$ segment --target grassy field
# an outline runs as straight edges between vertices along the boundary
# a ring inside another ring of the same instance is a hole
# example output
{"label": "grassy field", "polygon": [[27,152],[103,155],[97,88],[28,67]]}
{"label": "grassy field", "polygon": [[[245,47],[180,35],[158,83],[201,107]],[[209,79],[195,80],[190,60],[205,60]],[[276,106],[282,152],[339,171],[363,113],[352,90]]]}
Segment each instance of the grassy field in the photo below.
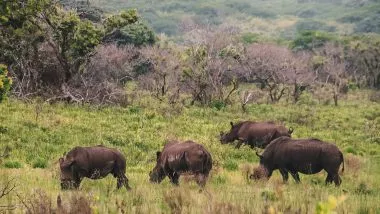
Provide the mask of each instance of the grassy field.
{"label": "grassy field", "polygon": [[[15,191],[0,200],[0,211],[2,205],[16,205],[16,213],[25,211],[26,207],[49,207],[56,209],[56,198],[60,194],[63,207],[80,207],[84,209],[87,205],[95,213],[265,213],[327,213],[335,209],[337,213],[380,213],[380,104],[369,102],[365,92],[351,92],[337,107],[310,102],[306,104],[253,104],[248,106],[248,113],[243,113],[238,105],[230,106],[223,109],[179,106],[170,106],[149,98],[143,98],[127,107],[110,107],[100,108],[60,104],[42,104],[36,101],[28,103],[12,100],[0,104],[0,151],[10,148],[9,156],[0,161],[0,186],[8,179],[14,178],[17,186]],[[291,178],[288,184],[283,184],[280,173],[276,171],[268,182],[255,182],[247,180],[247,172],[257,165],[258,160],[253,150],[245,146],[238,150],[231,145],[221,145],[217,139],[220,131],[229,129],[229,121],[247,120],[274,120],[294,128],[293,138],[302,138],[313,137],[335,143],[344,152],[346,168],[342,176],[343,183],[339,188],[324,185],[325,171],[315,175],[301,175],[301,184],[296,184]],[[127,157],[127,175],[133,189],[130,193],[123,189],[116,191],[116,180],[110,176],[102,180],[92,181],[85,178],[79,191],[60,191],[57,160],[72,147],[80,145],[99,145],[119,148]],[[180,180],[180,187],[173,187],[167,179],[160,185],[148,183],[148,174],[155,164],[155,152],[161,149],[167,139],[191,139],[204,145],[211,153],[215,164],[205,190],[201,192],[196,184],[187,177]]]}

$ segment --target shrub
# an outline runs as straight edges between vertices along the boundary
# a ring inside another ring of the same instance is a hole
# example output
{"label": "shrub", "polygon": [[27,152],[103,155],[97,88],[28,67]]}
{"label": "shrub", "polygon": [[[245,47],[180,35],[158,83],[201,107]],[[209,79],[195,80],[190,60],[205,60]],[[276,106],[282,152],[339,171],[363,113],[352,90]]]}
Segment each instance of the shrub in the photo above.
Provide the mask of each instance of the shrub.
{"label": "shrub", "polygon": [[4,167],[9,168],[14,168],[19,169],[17,168],[22,168],[22,164],[20,162],[16,161],[7,161],[5,162],[4,163]]}
{"label": "shrub", "polygon": [[353,147],[347,147],[345,150],[346,154],[347,153],[355,154],[356,156],[357,152]]}
{"label": "shrub", "polygon": [[250,33],[250,32],[248,33],[244,33],[241,38],[244,43],[246,44],[250,44],[255,43],[259,41],[259,36],[260,38],[259,34],[255,33]]}
{"label": "shrub", "polygon": [[213,100],[212,102],[211,100],[210,107],[214,108],[218,110],[220,110],[226,107],[226,106],[225,102],[218,100]]}
{"label": "shrub", "polygon": [[7,95],[9,91],[12,84],[12,80],[8,75],[8,73],[7,66],[0,64],[0,103],[7,98]]}
{"label": "shrub", "polygon": [[315,105],[317,104],[316,100],[314,100],[312,95],[311,93],[307,93],[305,92],[301,94],[299,99],[297,103],[298,104],[311,105]]}
{"label": "shrub", "polygon": [[39,158],[33,162],[32,167],[35,168],[46,168],[47,166],[47,162],[46,160],[42,158]]}
{"label": "shrub", "polygon": [[223,168],[224,168],[230,171],[236,171],[238,168],[238,164],[234,161],[230,159],[229,159],[223,164]]}

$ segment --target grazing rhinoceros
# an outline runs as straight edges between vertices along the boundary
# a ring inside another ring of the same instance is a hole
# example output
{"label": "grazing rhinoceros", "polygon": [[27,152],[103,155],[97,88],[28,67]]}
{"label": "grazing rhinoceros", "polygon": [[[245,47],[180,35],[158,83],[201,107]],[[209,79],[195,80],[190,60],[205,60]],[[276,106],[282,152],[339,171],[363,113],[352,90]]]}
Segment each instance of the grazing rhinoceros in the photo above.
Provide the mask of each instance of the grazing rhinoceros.
{"label": "grazing rhinoceros", "polygon": [[157,160],[156,165],[149,175],[150,177],[150,181],[153,182],[160,183],[167,175],[173,184],[178,185],[179,176],[183,173],[189,173],[194,175],[196,180],[197,184],[204,187],[210,171],[212,167],[212,159],[210,154],[203,146],[192,141],[186,141],[182,143],[178,141],[171,141],[164,146],[162,152],[158,151],[157,154]]}
{"label": "grazing rhinoceros", "polygon": [[79,188],[82,179],[85,177],[92,179],[101,179],[111,173],[117,180],[117,187],[118,189],[124,185],[128,191],[130,189],[126,175],[125,177],[126,167],[126,161],[124,156],[118,150],[101,146],[96,146],[92,147],[76,147],[67,153],[66,157],[59,159],[61,173],[60,177],[62,189],[75,188]]}
{"label": "grazing rhinoceros", "polygon": [[220,132],[220,140],[222,144],[230,143],[236,140],[239,141],[235,148],[239,148],[243,143],[248,145],[252,148],[257,147],[261,148],[265,148],[271,141],[277,138],[282,136],[286,136],[290,137],[294,129],[288,129],[282,125],[278,125],[273,122],[263,122],[243,121],[245,122],[240,122],[236,124],[230,122],[231,126],[231,130],[227,133]]}
{"label": "grazing rhinoceros", "polygon": [[343,164],[342,173],[344,170],[344,161],[342,152],[333,144],[324,142],[317,139],[292,139],[288,137],[280,137],[271,142],[264,151],[262,155],[260,155],[256,152],[260,159],[260,164],[259,168],[263,169],[266,173],[260,173],[259,169],[249,177],[253,179],[259,179],[263,177],[269,178],[274,170],[279,169],[284,181],[287,182],[288,178],[288,173],[290,173],[297,183],[300,182],[298,172],[305,174],[314,174],[319,172],[323,169],[328,173],[325,184],[334,182],[337,187],[341,184],[341,179],[338,173],[341,164]]}

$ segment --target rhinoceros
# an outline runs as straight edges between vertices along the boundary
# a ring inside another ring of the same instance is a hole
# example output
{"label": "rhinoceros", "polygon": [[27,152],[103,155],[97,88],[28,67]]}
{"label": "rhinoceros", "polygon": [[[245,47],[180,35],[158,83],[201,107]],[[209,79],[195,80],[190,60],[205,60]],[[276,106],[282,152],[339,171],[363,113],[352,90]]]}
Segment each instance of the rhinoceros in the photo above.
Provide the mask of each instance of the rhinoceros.
{"label": "rhinoceros", "polygon": [[180,141],[171,141],[165,145],[162,151],[157,151],[156,156],[156,164],[153,170],[149,174],[151,183],[152,182],[160,183],[167,175],[173,184],[178,185],[180,175],[184,173],[194,174],[197,184],[204,188],[210,171],[212,167],[212,158],[210,154],[203,146],[192,141],[178,142]]}
{"label": "rhinoceros", "polygon": [[84,177],[92,179],[99,179],[103,178],[109,174],[112,174],[117,180],[117,188],[119,189],[124,185],[128,191],[131,189],[128,183],[128,179],[125,174],[126,170],[126,161],[124,155],[116,149],[106,147],[99,145],[100,146],[86,147],[76,147],[69,151],[66,156],[59,159],[60,168],[61,174],[60,172],[61,189],[75,188],[79,188],[81,182]]}
{"label": "rhinoceros", "polygon": [[[288,137],[280,137],[271,142],[265,149],[261,155],[256,152],[260,159],[260,164],[259,168],[264,169],[262,170],[257,170],[249,177],[253,179],[259,179],[263,177],[269,178],[274,170],[279,169],[285,183],[288,179],[288,173],[290,173],[296,182],[300,182],[300,180],[298,172],[305,174],[314,174],[320,172],[323,168],[328,174],[325,180],[326,184],[334,182],[336,186],[340,185],[342,181],[338,173],[341,163],[342,165],[342,173],[344,170],[344,160],[342,152],[333,144],[316,139],[292,139]],[[259,173],[263,171],[266,173]]]}

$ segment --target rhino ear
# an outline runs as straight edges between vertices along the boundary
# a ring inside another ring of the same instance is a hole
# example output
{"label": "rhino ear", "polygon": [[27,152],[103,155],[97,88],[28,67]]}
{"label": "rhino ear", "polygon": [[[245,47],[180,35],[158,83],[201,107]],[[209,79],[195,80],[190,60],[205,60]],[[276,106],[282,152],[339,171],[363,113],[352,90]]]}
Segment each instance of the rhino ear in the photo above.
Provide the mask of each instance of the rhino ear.
{"label": "rhino ear", "polygon": [[156,154],[157,159],[158,161],[161,155],[161,152],[159,151],[157,151]]}
{"label": "rhino ear", "polygon": [[61,169],[69,167],[74,163],[74,160],[72,159],[67,159],[65,160],[62,158],[59,159],[60,165],[60,167]]}
{"label": "rhino ear", "polygon": [[288,131],[288,133],[290,136],[293,132],[294,130],[291,126]]}
{"label": "rhino ear", "polygon": [[230,123],[231,127],[235,126],[234,125],[232,121]]}
{"label": "rhino ear", "polygon": [[260,158],[260,160],[264,157],[257,152],[259,151],[256,151],[256,155]]}

